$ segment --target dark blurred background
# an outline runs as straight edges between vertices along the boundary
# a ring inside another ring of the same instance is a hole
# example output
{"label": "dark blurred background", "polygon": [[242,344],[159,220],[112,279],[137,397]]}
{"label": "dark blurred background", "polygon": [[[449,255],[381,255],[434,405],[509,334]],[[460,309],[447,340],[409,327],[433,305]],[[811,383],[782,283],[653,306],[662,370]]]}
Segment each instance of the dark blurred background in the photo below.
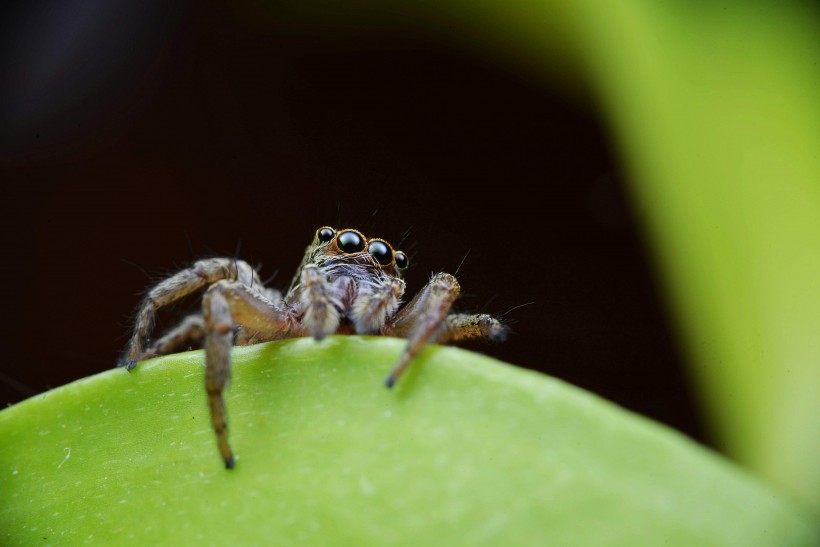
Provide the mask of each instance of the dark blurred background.
{"label": "dark blurred background", "polygon": [[[31,2],[2,8],[0,126],[3,314],[0,395],[7,404],[113,366],[126,341],[131,314],[145,287],[197,258],[218,255],[236,256],[261,265],[263,278],[278,273],[271,285],[285,288],[317,226],[357,227],[369,235],[383,237],[409,253],[413,265],[407,275],[409,295],[418,290],[432,271],[456,271],[465,293],[457,309],[501,314],[513,331],[506,344],[471,346],[494,357],[558,377],[703,440],[674,340],[609,138],[592,104],[568,85],[550,85],[449,41],[430,27],[387,14],[337,19],[288,8],[229,7],[219,2],[169,6],[159,2],[73,0],[59,3]],[[165,315],[166,324],[183,312],[180,308]]]}

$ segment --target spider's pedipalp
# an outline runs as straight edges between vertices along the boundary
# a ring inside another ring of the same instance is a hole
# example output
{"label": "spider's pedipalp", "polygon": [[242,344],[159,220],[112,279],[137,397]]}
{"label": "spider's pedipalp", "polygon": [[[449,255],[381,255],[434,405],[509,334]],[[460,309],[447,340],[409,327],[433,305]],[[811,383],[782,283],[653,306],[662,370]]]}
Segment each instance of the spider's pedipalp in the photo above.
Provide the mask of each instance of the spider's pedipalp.
{"label": "spider's pedipalp", "polygon": [[337,306],[341,307],[334,293],[339,292],[339,288],[331,286],[325,275],[320,272],[318,267],[311,264],[303,268],[300,282],[302,289],[300,301],[304,314],[302,318],[302,328],[312,335],[316,340],[320,340],[329,334],[335,332],[339,325],[341,318]]}
{"label": "spider's pedipalp", "polygon": [[356,298],[353,302],[350,317],[356,333],[363,334],[379,333],[384,327],[388,319],[395,314],[405,289],[405,284],[403,280],[396,278],[386,277],[376,282],[359,283]]}

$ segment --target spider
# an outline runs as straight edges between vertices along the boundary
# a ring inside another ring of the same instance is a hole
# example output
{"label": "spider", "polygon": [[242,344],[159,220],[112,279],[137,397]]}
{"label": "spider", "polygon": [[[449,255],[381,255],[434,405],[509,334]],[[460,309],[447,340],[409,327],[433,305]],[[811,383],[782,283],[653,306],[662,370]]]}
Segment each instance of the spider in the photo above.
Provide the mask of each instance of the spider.
{"label": "spider", "polygon": [[[205,381],[212,422],[219,450],[227,469],[234,468],[235,459],[227,437],[226,410],[222,393],[230,377],[230,346],[307,336],[320,340],[330,334],[377,334],[406,338],[408,343],[384,383],[390,389],[425,345],[479,338],[502,341],[506,333],[504,326],[496,319],[486,314],[471,315],[450,313],[452,304],[461,292],[455,276],[443,272],[434,274],[422,290],[402,308],[400,302],[406,287],[401,275],[410,263],[407,255],[380,238],[367,238],[358,230],[349,228],[340,230],[325,226],[318,229],[285,295],[264,286],[256,270],[244,261],[227,258],[201,260],[160,282],[150,290],[139,307],[133,332],[119,366],[132,370],[140,360],[204,342],[206,361]],[[156,312],[161,308],[205,287],[201,314],[190,315],[148,346]]]}

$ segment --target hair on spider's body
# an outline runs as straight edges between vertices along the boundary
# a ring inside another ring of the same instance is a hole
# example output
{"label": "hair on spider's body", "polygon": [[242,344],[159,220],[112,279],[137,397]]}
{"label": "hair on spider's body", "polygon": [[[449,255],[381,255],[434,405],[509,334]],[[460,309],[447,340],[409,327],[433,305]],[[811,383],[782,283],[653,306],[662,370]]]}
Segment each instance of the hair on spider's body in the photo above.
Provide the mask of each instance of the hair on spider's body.
{"label": "hair on spider's body", "polygon": [[[234,457],[227,438],[226,412],[222,394],[230,375],[230,347],[235,346],[310,335],[319,341],[329,334],[378,334],[405,338],[409,341],[384,383],[391,388],[426,344],[480,338],[499,340],[504,339],[505,329],[498,320],[486,314],[472,315],[450,313],[452,305],[461,292],[456,277],[443,272],[434,274],[420,292],[402,307],[401,302],[405,289],[403,273],[409,264],[407,254],[393,249],[387,241],[377,238],[368,239],[356,229],[337,230],[327,226],[317,230],[285,295],[265,286],[256,270],[242,260],[227,258],[201,260],[161,281],[149,290],[138,310],[133,331],[120,365],[130,370],[141,360],[205,342],[206,358],[206,386],[212,421],[219,449],[227,468],[234,467]],[[149,338],[157,310],[205,288],[201,313],[191,315],[149,345]]]}

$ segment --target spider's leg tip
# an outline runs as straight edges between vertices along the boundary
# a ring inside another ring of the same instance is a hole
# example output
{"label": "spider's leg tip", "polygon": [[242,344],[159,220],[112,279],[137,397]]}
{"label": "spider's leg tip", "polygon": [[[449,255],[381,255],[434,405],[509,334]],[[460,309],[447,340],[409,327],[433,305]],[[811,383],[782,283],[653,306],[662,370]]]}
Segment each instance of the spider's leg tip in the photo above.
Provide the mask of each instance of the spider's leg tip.
{"label": "spider's leg tip", "polygon": [[234,456],[231,456],[225,459],[225,468],[228,469],[233,469],[235,466],[235,460]]}
{"label": "spider's leg tip", "polygon": [[396,379],[391,375],[385,379],[384,384],[387,388],[391,388],[395,385]]}
{"label": "spider's leg tip", "polygon": [[480,328],[483,335],[492,342],[502,342],[506,340],[508,332],[508,329],[498,320],[488,315],[482,315],[480,318]]}
{"label": "spider's leg tip", "polygon": [[135,368],[138,362],[134,360],[128,359],[122,359],[117,362],[117,367],[121,368],[125,368],[129,372],[134,368]]}
{"label": "spider's leg tip", "polygon": [[323,340],[328,336],[329,332],[325,329],[320,327],[315,327],[317,328],[311,329],[311,334],[315,341],[319,342]]}

